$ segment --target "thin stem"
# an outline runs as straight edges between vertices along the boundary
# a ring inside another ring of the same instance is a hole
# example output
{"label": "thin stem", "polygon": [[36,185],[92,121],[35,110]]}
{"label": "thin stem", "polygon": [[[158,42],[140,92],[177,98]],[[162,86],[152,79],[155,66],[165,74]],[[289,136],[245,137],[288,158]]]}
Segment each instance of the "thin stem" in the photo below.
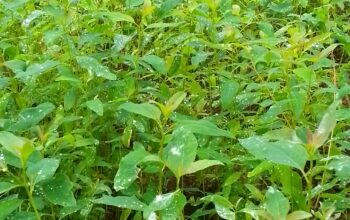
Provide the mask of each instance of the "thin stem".
{"label": "thin stem", "polygon": [[[163,127],[160,121],[157,121],[157,122],[161,136],[160,144],[159,146],[159,150],[158,154],[160,159],[162,159],[165,136]],[[165,168],[165,166],[164,164],[161,170],[160,169],[159,175],[158,192],[161,193],[162,193],[163,183],[163,172]]]}
{"label": "thin stem", "polygon": [[27,184],[29,182],[26,176],[25,171],[25,167],[26,167],[24,162],[22,160],[22,166],[23,168],[22,173],[22,177],[24,181],[24,187],[26,192],[28,196],[29,201],[35,213],[36,218],[37,220],[41,220],[41,217],[39,213],[35,203],[32,194],[34,189],[35,188],[31,186],[30,189]]}
{"label": "thin stem", "polygon": [[307,185],[308,191],[308,209],[309,213],[311,211],[312,203],[312,194],[311,196],[312,188],[312,180],[313,174],[312,176],[313,164],[313,151],[310,155],[310,172],[308,176],[308,181]]}

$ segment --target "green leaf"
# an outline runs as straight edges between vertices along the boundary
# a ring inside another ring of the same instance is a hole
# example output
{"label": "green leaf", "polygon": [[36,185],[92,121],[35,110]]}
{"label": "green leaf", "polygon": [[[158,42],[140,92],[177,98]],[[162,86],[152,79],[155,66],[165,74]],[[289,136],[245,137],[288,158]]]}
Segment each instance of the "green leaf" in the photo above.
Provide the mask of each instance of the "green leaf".
{"label": "green leaf", "polygon": [[13,60],[5,62],[5,65],[9,68],[15,73],[16,77],[26,83],[29,80],[34,79],[40,75],[40,74],[53,68],[60,64],[59,63],[59,62],[51,60],[48,60],[43,63],[39,64],[33,64],[26,69],[26,65],[24,61],[18,60]]}
{"label": "green leaf", "polygon": [[204,201],[213,202],[217,213],[221,218],[229,220],[234,219],[235,219],[235,214],[232,210],[233,206],[230,201],[223,197],[218,195],[209,195],[211,196],[206,196],[200,199],[202,201]]}
{"label": "green leaf", "polygon": [[16,78],[18,78],[26,82],[29,80],[34,79],[40,75],[42,73],[52,69],[53,68],[60,64],[59,62],[51,60],[48,60],[43,63],[39,64],[33,64],[27,68],[25,72],[16,74]]}
{"label": "green leaf", "polygon": [[168,100],[165,107],[166,107],[166,116],[169,116],[181,103],[185,98],[186,97],[186,93],[184,92],[177,92]]}
{"label": "green leaf", "polygon": [[339,44],[332,44],[328,46],[328,47],[321,51],[319,55],[318,56],[319,59],[324,57],[328,57],[330,53],[334,51],[337,46],[339,46]]}
{"label": "green leaf", "polygon": [[258,188],[257,189],[254,185],[250,184],[245,184],[245,186],[249,191],[251,193],[252,197],[261,201],[262,201],[264,197],[263,195]]}
{"label": "green leaf", "polygon": [[118,52],[119,52],[124,49],[124,48],[129,41],[131,41],[132,37],[133,36],[129,36],[120,34],[116,34],[113,39],[114,42],[113,49],[114,50]]}
{"label": "green leaf", "polygon": [[157,107],[151,104],[147,103],[137,104],[129,102],[127,102],[120,105],[118,109],[122,109],[132,113],[138,114],[148,118],[156,120],[160,120],[161,112]]}
{"label": "green leaf", "polygon": [[19,207],[20,207],[23,201],[20,199],[16,199],[17,198],[13,199],[4,199],[0,201],[0,211],[1,209],[0,216],[0,220],[2,220],[4,219],[9,215],[15,210]]}
{"label": "green leaf", "polygon": [[8,106],[10,100],[11,94],[12,93],[8,93],[4,94],[1,98],[0,96],[0,118],[3,118],[6,112],[6,110]]}
{"label": "green leaf", "polygon": [[325,113],[315,133],[313,134],[312,139],[312,143],[315,148],[317,148],[323,145],[326,141],[328,137],[334,128],[336,124],[336,107],[338,106],[338,102],[336,102],[329,106],[329,107]]}
{"label": "green leaf", "polygon": [[225,109],[229,109],[232,105],[235,99],[235,95],[237,94],[239,88],[239,84],[235,81],[225,81],[227,82],[223,82],[220,89],[220,100],[223,108]]}
{"label": "green leaf", "polygon": [[115,197],[103,195],[101,198],[93,200],[94,203],[107,205],[111,206],[115,206],[120,208],[129,209],[133,210],[142,211],[147,207],[146,204],[145,204],[140,201],[135,197],[119,196]]}
{"label": "green leaf", "polygon": [[111,73],[107,66],[101,65],[99,61],[92,57],[88,56],[77,56],[76,59],[79,65],[83,68],[87,70],[88,70],[89,74],[94,74],[98,77],[101,77],[110,80],[116,80],[117,78],[115,74]]}
{"label": "green leaf", "polygon": [[26,162],[29,156],[34,150],[32,143],[28,140],[24,138],[20,137],[18,137],[9,132],[4,131],[0,131],[0,144],[8,151],[22,160],[22,162]]}
{"label": "green leaf", "polygon": [[13,189],[19,186],[19,185],[14,184],[12,183],[4,182],[0,182],[0,194],[5,193],[11,190],[12,189]]}
{"label": "green leaf", "polygon": [[21,212],[17,212],[12,215],[10,215],[8,219],[25,220],[37,220],[37,218],[35,212],[19,211]]}
{"label": "green leaf", "polygon": [[72,88],[68,90],[64,96],[64,107],[65,111],[67,111],[71,109],[74,105],[76,101],[76,92],[75,88]]}
{"label": "green leaf", "polygon": [[14,75],[19,75],[24,73],[26,68],[26,63],[24,61],[20,60],[9,60],[11,61],[7,61],[3,64],[7,67],[14,73],[16,74]]}
{"label": "green leaf", "polygon": [[302,114],[303,113],[306,102],[306,98],[307,96],[305,92],[306,91],[295,91],[293,90],[290,94],[290,102],[291,108],[293,112],[294,116],[295,119],[298,120]]}
{"label": "green leaf", "polygon": [[46,102],[48,103],[43,103],[35,107],[25,109],[20,112],[17,118],[14,122],[10,124],[6,130],[14,132],[22,132],[36,125],[49,114],[55,109],[55,106],[51,103]]}
{"label": "green leaf", "polygon": [[349,156],[341,155],[343,156],[338,156],[333,159],[332,160],[328,165],[327,168],[333,170],[335,170],[336,176],[341,179],[346,180],[350,179],[350,158]]}
{"label": "green leaf", "polygon": [[155,215],[155,211],[162,210],[166,208],[171,205],[175,196],[175,194],[178,192],[174,192],[170,193],[158,195],[157,195],[154,199],[145,210],[144,213],[144,218],[149,219],[149,218],[154,219],[149,216]]}
{"label": "green leaf", "polygon": [[177,121],[177,126],[180,127],[184,127],[194,133],[211,136],[213,136],[233,138],[233,135],[229,132],[219,128],[214,124],[206,120],[181,120]]}
{"label": "green leaf", "polygon": [[201,170],[205,169],[212,166],[219,165],[225,165],[221,162],[216,160],[200,160],[192,163],[190,165],[185,171],[184,169],[183,175],[194,173]]}
{"label": "green leaf", "polygon": [[252,171],[248,172],[248,175],[246,176],[250,177],[248,178],[253,177],[267,170],[270,170],[273,166],[274,164],[269,161],[264,161],[259,164],[260,165],[255,166],[255,167]]}
{"label": "green leaf", "polygon": [[103,108],[103,104],[97,97],[96,99],[88,101],[85,103],[87,107],[98,115],[101,116],[103,116],[104,109]]}
{"label": "green leaf", "polygon": [[73,185],[68,178],[64,175],[60,174],[48,180],[43,186],[43,190],[44,194],[49,202],[63,206],[74,206],[76,205],[76,201],[75,199],[72,191]]}
{"label": "green leaf", "polygon": [[272,187],[270,187],[266,193],[266,198],[265,205],[268,212],[273,216],[275,220],[281,220],[286,219],[288,213],[290,208],[288,199],[284,197],[284,196],[281,192],[276,189]]}
{"label": "green leaf", "polygon": [[159,28],[163,28],[176,27],[184,23],[185,22],[174,22],[172,23],[154,23],[147,26],[146,29]]}
{"label": "green leaf", "polygon": [[306,149],[302,146],[298,144],[293,143],[286,141],[268,142],[264,140],[264,139],[260,137],[255,136],[245,139],[240,139],[239,141],[244,148],[245,148],[258,159],[264,160],[265,159],[269,160],[274,163],[281,164],[300,169],[301,170],[303,169],[307,160],[308,156]]}
{"label": "green leaf", "polygon": [[125,0],[125,5],[128,9],[133,8],[137,6],[139,6],[143,4],[144,2],[144,0]]}
{"label": "green leaf", "polygon": [[304,211],[295,211],[291,213],[287,216],[286,220],[299,220],[311,218],[313,216],[309,213]]}
{"label": "green leaf", "polygon": [[123,21],[133,23],[135,23],[133,18],[130,16],[119,12],[113,11],[114,12],[106,11],[98,11],[100,12],[95,12],[92,14],[96,16],[94,17],[103,16],[108,17],[110,19],[114,22],[118,22]]}
{"label": "green leaf", "polygon": [[164,0],[166,1],[162,1],[162,5],[161,6],[157,12],[157,13],[160,19],[161,18],[168,16],[172,14],[171,11],[177,6],[183,2],[183,0]]}
{"label": "green leaf", "polygon": [[48,158],[44,158],[35,164],[28,167],[26,173],[30,180],[33,185],[40,182],[48,179],[52,177],[55,173],[59,165],[59,160],[55,159]]}
{"label": "green leaf", "polygon": [[214,202],[215,208],[216,211],[219,216],[224,219],[230,220],[235,219],[235,213],[228,208],[223,206],[219,204]]}
{"label": "green leaf", "polygon": [[316,81],[316,76],[315,72],[311,69],[307,68],[296,68],[298,69],[294,69],[293,72],[299,77],[304,80],[307,84],[311,85],[312,84]]}
{"label": "green leaf", "polygon": [[115,177],[114,178],[114,188],[117,192],[118,191],[128,188],[137,178],[137,176],[140,170],[137,166],[140,162],[141,162],[149,155],[150,155],[146,150],[142,148],[139,148],[129,153],[124,157],[120,160],[119,167],[119,168]]}
{"label": "green leaf", "polygon": [[167,70],[165,62],[163,59],[155,55],[146,55],[142,57],[142,60],[151,65],[158,73],[162,74],[166,74]]}
{"label": "green leaf", "polygon": [[180,127],[173,132],[172,137],[170,141],[164,149],[163,155],[163,159],[167,167],[174,173],[177,178],[181,177],[187,169],[189,169],[192,163],[195,159],[197,152],[197,147],[198,143],[195,137],[191,132],[187,130],[182,127]]}
{"label": "green leaf", "polygon": [[173,199],[170,205],[159,211],[158,212],[160,213],[160,217],[163,219],[167,218],[168,219],[179,219],[182,214],[184,207],[185,206],[187,201],[185,196],[181,191],[177,191],[175,194]]}

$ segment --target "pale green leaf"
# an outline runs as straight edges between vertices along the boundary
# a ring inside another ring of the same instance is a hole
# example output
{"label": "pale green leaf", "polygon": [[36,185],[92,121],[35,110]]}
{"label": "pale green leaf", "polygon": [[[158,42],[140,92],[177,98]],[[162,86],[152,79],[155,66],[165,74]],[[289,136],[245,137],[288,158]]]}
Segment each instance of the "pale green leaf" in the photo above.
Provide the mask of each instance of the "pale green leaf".
{"label": "pale green leaf", "polygon": [[225,109],[229,109],[232,105],[233,104],[235,99],[235,95],[237,94],[239,88],[239,84],[235,81],[226,81],[221,84],[220,91],[220,100],[223,108]]}
{"label": "pale green leaf", "polygon": [[151,65],[158,73],[162,74],[166,74],[167,70],[165,62],[163,59],[155,55],[146,55],[142,57],[142,60]]}
{"label": "pale green leaf", "polygon": [[288,199],[284,197],[284,196],[281,192],[276,189],[272,187],[270,187],[266,193],[266,198],[265,205],[268,212],[273,216],[275,220],[281,220],[286,219],[286,217],[288,213],[290,208]]}
{"label": "pale green leaf", "polygon": [[0,182],[0,194],[5,193],[11,190],[12,189],[13,189],[19,186],[20,185],[12,184],[14,183],[4,182]]}
{"label": "pale green leaf", "polygon": [[173,22],[175,23],[154,23],[147,26],[146,29],[159,28],[163,28],[176,27],[184,23],[182,22],[175,22],[177,23]]}
{"label": "pale green leaf", "polygon": [[118,109],[122,109],[132,113],[141,115],[148,118],[156,120],[159,120],[161,115],[161,111],[155,106],[151,104],[147,103],[137,104],[129,102],[127,102],[120,105]]}
{"label": "pale green leaf", "polygon": [[35,164],[28,167],[26,173],[30,180],[32,184],[35,184],[48,179],[52,177],[55,173],[59,165],[59,160],[50,158],[44,158]]}
{"label": "pale green leaf", "polygon": [[14,74],[15,72],[15,75],[20,75],[24,73],[26,68],[26,63],[24,61],[20,60],[12,60],[4,62],[4,65],[10,69]]}
{"label": "pale green leaf", "polygon": [[209,121],[205,120],[181,120],[177,121],[177,126],[180,127],[184,127],[194,133],[211,136],[219,136],[224,137],[233,138],[233,135],[229,132],[219,128],[216,125]]}
{"label": "pale green leaf", "polygon": [[109,11],[97,11],[99,12],[94,12],[95,17],[102,17],[100,16],[106,17],[110,19],[114,22],[119,22],[123,21],[127,22],[134,23],[134,21],[133,17],[129,16],[129,15],[114,11],[113,12]]}
{"label": "pale green leaf", "polygon": [[233,206],[229,200],[224,197],[217,195],[209,195],[211,196],[206,196],[202,198],[201,197],[201,201],[206,201],[214,203],[215,209],[217,213],[221,218],[229,220],[235,219],[235,214],[232,210]]}
{"label": "pale green leaf", "polygon": [[143,161],[146,157],[150,155],[146,150],[142,148],[138,148],[128,154],[120,160],[119,167],[116,175],[114,178],[114,188],[117,192],[118,191],[128,188],[137,178],[138,174],[140,170],[137,166],[139,163]]}
{"label": "pale green leaf", "polygon": [[76,90],[73,88],[72,88],[68,90],[64,96],[64,109],[67,111],[71,109],[74,105],[76,101],[77,96],[76,95]]}
{"label": "pale green leaf", "polygon": [[117,79],[116,75],[111,72],[110,72],[109,68],[103,65],[96,59],[92,57],[88,56],[77,56],[76,59],[79,65],[83,68],[87,70],[88,70],[89,74],[94,74],[98,77],[101,77],[110,80],[115,80]]}
{"label": "pale green leaf", "polygon": [[187,130],[182,127],[180,127],[173,132],[172,136],[170,141],[164,149],[163,155],[163,159],[166,165],[175,175],[178,178],[183,175],[186,170],[190,167],[192,163],[195,159],[197,152],[197,147],[198,143],[195,137],[191,132]]}
{"label": "pale green leaf", "polygon": [[34,79],[42,73],[46,71],[50,70],[60,64],[59,62],[51,60],[46,60],[45,62],[38,64],[33,64],[28,67],[24,73],[20,73],[16,75],[16,77],[21,79],[28,80],[32,78]]}
{"label": "pale green leaf", "polygon": [[88,101],[85,103],[87,107],[98,115],[101,116],[103,116],[104,109],[103,108],[103,104],[97,97],[96,99]]}
{"label": "pale green leaf", "polygon": [[309,213],[304,211],[295,211],[291,213],[287,216],[286,220],[298,220],[307,219],[312,217],[312,214]]}
{"label": "pale green leaf", "polygon": [[166,106],[166,110],[167,108],[168,114],[169,114],[175,110],[181,103],[185,98],[186,97],[186,93],[184,92],[178,92],[176,93],[167,101]]}
{"label": "pale green leaf", "polygon": [[349,156],[341,155],[343,156],[334,157],[328,165],[328,169],[335,170],[335,173],[337,177],[341,179],[346,180],[350,179],[350,158]]}
{"label": "pale green leaf", "polygon": [[156,211],[164,209],[171,205],[176,194],[176,192],[174,192],[170,193],[157,195],[154,199],[145,210],[144,212],[144,216],[146,219]]}
{"label": "pale green leaf", "polygon": [[314,71],[312,69],[308,68],[296,68],[298,69],[294,69],[293,71],[296,75],[302,79],[308,84],[313,84],[316,80],[316,75]]}
{"label": "pale green leaf", "polygon": [[264,160],[265,159],[278,164],[281,164],[300,169],[301,170],[303,169],[306,163],[308,156],[306,149],[302,146],[298,144],[293,143],[286,141],[268,142],[260,137],[255,136],[245,139],[240,139],[239,141],[244,148],[245,148],[258,159]]}
{"label": "pale green leaf", "polygon": [[28,140],[24,138],[15,136],[15,135],[9,132],[4,131],[0,131],[0,145],[1,145],[8,151],[19,158],[24,162],[26,162],[29,156],[34,150],[32,143]]}
{"label": "pale green leaf", "polygon": [[131,41],[132,37],[133,36],[124,35],[120,34],[116,34],[113,39],[114,42],[113,49],[114,50],[118,52],[119,52],[124,49],[124,48],[129,41]]}
{"label": "pale green leaf", "polygon": [[171,204],[158,212],[159,213],[161,218],[166,219],[164,218],[171,219],[178,219],[182,214],[184,207],[185,206],[187,201],[185,196],[181,191],[177,191],[175,194]]}
{"label": "pale green leaf", "polygon": [[198,171],[203,170],[209,167],[217,165],[223,165],[223,163],[219,161],[215,160],[199,160],[190,164],[190,165],[185,171],[184,169],[183,175],[194,173]]}
{"label": "pale green leaf", "polygon": [[93,200],[94,203],[107,205],[112,206],[114,206],[125,209],[129,209],[133,210],[142,211],[147,207],[146,204],[145,204],[140,201],[135,197],[119,196],[115,197],[103,195],[101,198]]}
{"label": "pale green leaf", "polygon": [[329,106],[329,107],[322,118],[322,119],[315,133],[313,134],[312,139],[312,143],[315,148],[317,148],[323,145],[326,141],[328,137],[334,128],[336,124],[336,108],[338,104],[338,102],[336,102]]}

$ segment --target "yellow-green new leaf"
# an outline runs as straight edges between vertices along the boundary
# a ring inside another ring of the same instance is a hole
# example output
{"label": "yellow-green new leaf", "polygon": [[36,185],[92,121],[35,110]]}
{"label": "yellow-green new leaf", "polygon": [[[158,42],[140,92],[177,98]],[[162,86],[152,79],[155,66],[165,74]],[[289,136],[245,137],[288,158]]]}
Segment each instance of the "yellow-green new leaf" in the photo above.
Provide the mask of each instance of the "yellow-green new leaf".
{"label": "yellow-green new leaf", "polygon": [[209,167],[217,165],[223,165],[223,163],[219,161],[215,160],[208,160],[204,159],[206,160],[199,160],[192,163],[190,165],[185,171],[184,169],[183,175],[194,173],[198,171],[203,170]]}
{"label": "yellow-green new leaf", "polygon": [[155,106],[151,104],[147,103],[137,104],[129,102],[121,104],[118,109],[122,109],[124,110],[132,113],[141,115],[148,118],[156,120],[159,120],[161,115],[161,111]]}
{"label": "yellow-green new leaf", "polygon": [[4,131],[0,131],[0,143],[3,147],[14,155],[21,159],[22,162],[25,162],[28,158],[30,154],[34,151],[34,147],[30,141],[24,138],[15,136],[15,135],[9,132]]}

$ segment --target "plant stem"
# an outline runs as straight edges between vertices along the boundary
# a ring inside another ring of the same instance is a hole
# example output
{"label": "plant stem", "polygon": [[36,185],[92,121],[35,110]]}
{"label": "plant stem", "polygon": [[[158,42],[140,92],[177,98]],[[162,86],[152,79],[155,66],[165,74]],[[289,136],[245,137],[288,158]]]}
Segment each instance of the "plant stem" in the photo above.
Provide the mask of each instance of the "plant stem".
{"label": "plant stem", "polygon": [[24,187],[28,196],[29,201],[35,213],[36,218],[37,220],[41,220],[41,219],[40,215],[38,211],[32,195],[33,191],[33,188],[31,187],[29,188],[27,184],[28,183],[29,183],[28,179],[27,179],[25,171],[25,167],[26,167],[24,162],[22,160],[22,166],[23,168],[22,173],[22,177],[24,181]]}
{"label": "plant stem", "polygon": [[308,176],[307,175],[308,179],[307,187],[308,189],[308,210],[310,213],[312,206],[312,194],[311,196],[312,188],[312,180],[313,174],[312,176],[313,164],[313,152],[311,152],[310,155],[310,172]]}
{"label": "plant stem", "polygon": [[[162,159],[164,143],[165,136],[164,132],[163,127],[160,121],[157,121],[158,127],[159,125],[159,129],[161,136],[160,144],[159,146],[159,150],[158,154],[160,159]],[[163,184],[163,173],[165,166],[164,164],[161,170],[160,169],[159,176],[158,191],[161,195],[162,192]]]}

